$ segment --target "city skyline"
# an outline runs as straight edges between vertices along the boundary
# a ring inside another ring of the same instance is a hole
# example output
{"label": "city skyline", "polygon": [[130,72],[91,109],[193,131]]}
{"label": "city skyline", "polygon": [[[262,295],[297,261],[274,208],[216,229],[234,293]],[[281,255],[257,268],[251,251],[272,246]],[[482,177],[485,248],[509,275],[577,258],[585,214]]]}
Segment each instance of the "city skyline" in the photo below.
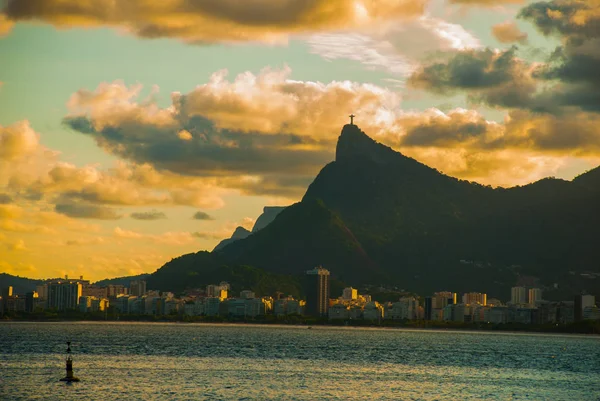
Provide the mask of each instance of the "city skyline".
{"label": "city skyline", "polygon": [[253,1],[254,11],[227,1],[216,10],[199,1],[195,8],[176,1],[154,6],[142,1],[114,2],[106,8],[80,5],[78,1],[0,0],[0,51],[4,57],[0,81],[0,272],[35,278],[85,275],[92,280],[151,273],[176,256],[211,248],[240,226],[250,230],[266,205],[286,206],[298,201],[319,170],[334,158],[335,141],[349,117],[374,139],[447,174],[495,186],[516,186],[549,176],[570,179],[600,164],[598,117],[591,88],[597,83],[593,68],[598,1],[466,1],[462,0],[316,1],[298,8],[286,3],[274,8],[268,1]]}

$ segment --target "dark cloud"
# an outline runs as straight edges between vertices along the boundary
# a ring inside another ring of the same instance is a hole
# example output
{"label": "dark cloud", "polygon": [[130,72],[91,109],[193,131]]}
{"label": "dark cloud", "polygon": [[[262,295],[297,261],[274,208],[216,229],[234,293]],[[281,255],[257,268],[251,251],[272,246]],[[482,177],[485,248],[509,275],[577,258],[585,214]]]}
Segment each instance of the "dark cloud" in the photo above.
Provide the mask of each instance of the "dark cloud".
{"label": "dark cloud", "polygon": [[400,143],[404,146],[422,146],[451,147],[455,144],[464,143],[473,139],[477,139],[488,133],[489,125],[482,117],[479,121],[474,122],[458,121],[451,121],[444,123],[437,121],[432,121],[409,129],[406,135]]}
{"label": "dark cloud", "polygon": [[[206,118],[196,116],[188,119],[181,126],[164,128],[139,124],[134,121],[124,121],[120,125],[106,126],[98,130],[88,130],[94,125],[89,121],[82,123],[83,117],[65,118],[64,123],[74,130],[85,127],[82,133],[92,135],[100,147],[123,158],[139,163],[150,163],[158,168],[184,175],[197,176],[214,176],[235,174],[267,174],[275,171],[293,174],[314,173],[324,164],[332,159],[333,143],[327,143],[329,149],[315,146],[325,144],[303,136],[288,134],[264,134],[257,132],[246,132],[215,128],[214,124]],[[183,129],[192,135],[191,140],[181,140],[176,133]]]}
{"label": "dark cloud", "polygon": [[396,145],[403,147],[434,147],[442,149],[460,148],[478,152],[485,151],[500,151],[508,149],[519,150],[534,150],[546,153],[580,155],[596,155],[600,153],[600,115],[592,113],[578,112],[571,115],[555,115],[548,113],[536,113],[526,110],[512,110],[503,124],[485,120],[481,115],[472,111],[454,111],[447,114],[426,115],[413,115],[398,122],[405,127],[406,133]]}
{"label": "dark cloud", "polygon": [[9,195],[8,194],[0,193],[0,204],[9,204],[13,202],[13,198]]}
{"label": "dark cloud", "polygon": [[135,212],[130,214],[130,217],[137,220],[153,220],[166,219],[167,217],[165,213],[157,211],[151,211],[147,212]]}
{"label": "dark cloud", "polygon": [[555,0],[534,3],[529,5],[521,10],[519,17],[532,22],[543,34],[550,36],[557,36],[561,38],[563,43],[554,52],[546,64],[536,71],[535,77],[542,81],[547,81],[555,84],[553,87],[542,92],[538,99],[544,99],[546,104],[551,103],[561,107],[577,107],[587,111],[600,112],[600,11],[600,0]]}
{"label": "dark cloud", "polygon": [[597,11],[600,5],[597,0],[555,0],[551,1],[544,1],[533,3],[523,8],[519,13],[518,17],[533,22],[538,29],[545,35],[557,35],[565,37],[572,37],[577,36],[583,38],[592,38],[600,36],[600,15]]}
{"label": "dark cloud", "polygon": [[542,107],[534,98],[536,90],[536,83],[531,74],[529,65],[516,57],[517,47],[502,52],[498,52],[491,49],[477,50],[455,53],[446,62],[438,62],[424,66],[410,77],[409,82],[411,86],[442,94],[453,94],[459,91],[466,91],[468,100],[473,103],[483,103],[493,107],[518,108],[528,108],[537,109]]}
{"label": "dark cloud", "polygon": [[199,220],[214,220],[214,218],[208,214],[204,212],[200,211],[197,211],[192,217],[192,219]]}
{"label": "dark cloud", "polygon": [[469,90],[496,87],[511,82],[514,78],[514,71],[518,69],[514,55],[517,48],[514,47],[506,51],[498,53],[491,49],[469,51],[456,53],[446,62],[434,63],[423,67],[410,77],[409,82],[412,86],[422,88],[441,93],[446,93],[458,90]]}
{"label": "dark cloud", "polygon": [[84,218],[106,220],[116,220],[121,218],[122,216],[118,215],[114,209],[106,207],[86,204],[65,202],[55,204],[55,211],[70,217],[77,218]]}
{"label": "dark cloud", "polygon": [[411,18],[421,16],[429,0],[399,0],[388,2],[333,0],[246,0],[191,0],[156,2],[144,0],[89,1],[73,0],[8,0],[3,12],[11,21],[38,20],[61,27],[80,27],[101,26],[116,27],[141,37],[153,38],[162,37],[176,38],[191,42],[239,41],[260,40],[270,41],[286,39],[288,34],[296,32],[327,31],[379,22],[383,19]]}

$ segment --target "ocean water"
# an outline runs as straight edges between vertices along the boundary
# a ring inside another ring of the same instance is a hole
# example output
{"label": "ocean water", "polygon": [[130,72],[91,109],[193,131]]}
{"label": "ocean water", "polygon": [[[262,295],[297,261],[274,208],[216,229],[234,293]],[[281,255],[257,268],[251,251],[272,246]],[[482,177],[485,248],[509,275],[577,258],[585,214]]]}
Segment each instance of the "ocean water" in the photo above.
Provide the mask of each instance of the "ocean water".
{"label": "ocean water", "polygon": [[[133,323],[45,323],[1,322],[0,327],[0,400],[381,400],[600,400],[600,337],[477,332],[416,331],[391,329],[342,328],[234,325]],[[64,374],[66,340],[72,341],[74,373],[82,382],[70,384],[58,381]]]}

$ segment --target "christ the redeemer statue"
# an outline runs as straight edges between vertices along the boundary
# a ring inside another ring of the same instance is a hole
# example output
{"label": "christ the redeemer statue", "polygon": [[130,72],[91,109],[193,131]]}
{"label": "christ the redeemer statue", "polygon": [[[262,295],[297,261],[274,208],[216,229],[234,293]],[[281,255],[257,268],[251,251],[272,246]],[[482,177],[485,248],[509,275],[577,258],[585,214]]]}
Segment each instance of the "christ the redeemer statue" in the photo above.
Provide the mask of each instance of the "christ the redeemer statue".
{"label": "christ the redeemer statue", "polygon": [[352,114],[349,116],[351,121],[351,125],[355,125],[353,123],[353,118],[356,116]]}

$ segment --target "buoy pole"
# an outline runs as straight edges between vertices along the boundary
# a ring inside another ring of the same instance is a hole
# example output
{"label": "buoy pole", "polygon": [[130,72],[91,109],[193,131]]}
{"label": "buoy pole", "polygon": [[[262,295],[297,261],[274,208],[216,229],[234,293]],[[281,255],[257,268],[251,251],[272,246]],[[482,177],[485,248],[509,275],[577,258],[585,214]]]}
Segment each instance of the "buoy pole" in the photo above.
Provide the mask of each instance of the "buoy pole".
{"label": "buoy pole", "polygon": [[71,342],[67,342],[67,347],[66,368],[66,377],[65,377],[59,380],[61,381],[70,382],[80,382],[79,378],[75,377],[73,373],[73,367],[72,365],[73,363],[71,355],[71,350],[70,346]]}

